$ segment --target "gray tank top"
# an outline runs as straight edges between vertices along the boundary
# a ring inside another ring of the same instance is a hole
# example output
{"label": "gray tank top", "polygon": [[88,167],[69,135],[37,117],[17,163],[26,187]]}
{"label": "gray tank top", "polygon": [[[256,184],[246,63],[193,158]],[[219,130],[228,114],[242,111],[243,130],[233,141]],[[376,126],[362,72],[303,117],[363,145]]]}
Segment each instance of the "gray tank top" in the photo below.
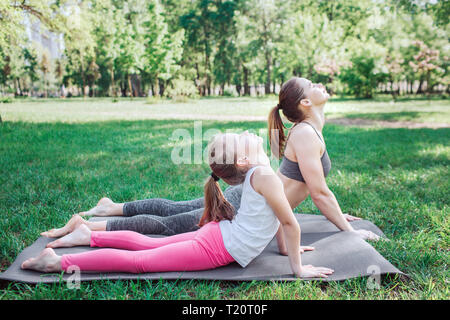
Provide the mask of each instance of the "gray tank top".
{"label": "gray tank top", "polygon": [[[287,177],[301,182],[305,182],[297,162],[292,161],[288,159],[283,155],[281,164],[279,169],[282,174]],[[327,176],[331,168],[331,161],[328,154],[326,149],[321,158],[321,161],[325,177]],[[309,122],[304,121],[301,123],[306,123],[312,127],[318,136],[321,141],[324,142],[320,136],[315,128]]]}

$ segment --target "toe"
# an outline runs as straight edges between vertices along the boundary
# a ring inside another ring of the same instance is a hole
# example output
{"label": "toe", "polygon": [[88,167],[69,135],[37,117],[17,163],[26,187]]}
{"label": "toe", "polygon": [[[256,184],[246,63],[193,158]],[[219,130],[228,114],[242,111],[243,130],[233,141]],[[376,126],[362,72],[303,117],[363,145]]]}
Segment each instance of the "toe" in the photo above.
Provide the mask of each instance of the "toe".
{"label": "toe", "polygon": [[59,242],[60,241],[56,240],[54,241],[53,241],[47,244],[46,247],[47,248],[54,248],[58,247]]}
{"label": "toe", "polygon": [[55,229],[51,229],[42,233],[49,237],[55,232]]}
{"label": "toe", "polygon": [[30,265],[34,259],[35,258],[31,258],[26,260],[21,264],[21,268],[23,269],[25,269],[29,268]]}

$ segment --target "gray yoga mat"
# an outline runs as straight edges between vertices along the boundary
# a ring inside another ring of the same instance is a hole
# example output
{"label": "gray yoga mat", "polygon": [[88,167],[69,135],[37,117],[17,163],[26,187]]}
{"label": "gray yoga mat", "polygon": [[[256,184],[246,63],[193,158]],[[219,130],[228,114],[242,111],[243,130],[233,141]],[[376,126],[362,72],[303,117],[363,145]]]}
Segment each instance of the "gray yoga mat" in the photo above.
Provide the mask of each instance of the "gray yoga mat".
{"label": "gray yoga mat", "polygon": [[[395,267],[375,250],[371,245],[351,232],[341,232],[322,215],[296,214],[302,230],[301,239],[301,244],[315,247],[314,251],[302,253],[302,263],[333,268],[335,273],[322,281],[336,281],[365,276],[391,274],[404,274]],[[275,237],[261,255],[254,259],[246,268],[242,268],[236,263],[210,270],[190,272],[168,272],[133,274],[129,273],[106,273],[82,272],[77,280],[84,281],[107,279],[194,279],[217,280],[245,281],[258,280],[271,280],[294,281],[287,256],[279,255]],[[0,274],[0,280],[16,281],[30,283],[48,283],[57,282],[61,279],[73,281],[74,274],[46,274],[29,270],[23,270],[19,267],[26,259],[37,256],[44,249],[46,244],[55,239],[40,237],[30,246],[24,249],[9,268],[4,272]],[[356,229],[367,229],[379,235],[384,236],[381,230],[368,220],[351,221],[352,226]],[[84,246],[69,248],[55,248],[56,254],[75,253],[101,249]],[[97,217],[90,219],[99,220],[106,219]]]}

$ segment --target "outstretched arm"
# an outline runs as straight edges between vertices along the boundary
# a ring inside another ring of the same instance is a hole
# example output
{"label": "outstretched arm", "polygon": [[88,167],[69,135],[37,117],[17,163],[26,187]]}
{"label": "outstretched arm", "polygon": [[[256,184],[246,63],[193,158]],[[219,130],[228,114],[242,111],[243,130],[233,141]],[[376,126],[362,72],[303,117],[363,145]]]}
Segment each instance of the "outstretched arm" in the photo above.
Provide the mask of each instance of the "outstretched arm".
{"label": "outstretched arm", "polygon": [[294,147],[299,167],[314,203],[325,217],[338,227],[341,231],[354,231],[349,222],[346,220],[334,195],[328,187],[324,175],[321,160],[320,161],[322,145],[311,128],[306,127],[293,133],[293,137],[297,143]]}
{"label": "outstretched arm", "polygon": [[[282,255],[288,255],[288,253],[286,247],[283,229],[282,225],[281,224],[277,232],[276,237],[279,250],[279,253]],[[301,246],[300,244],[300,253],[302,253],[305,251],[311,251],[315,249],[314,247],[310,246]]]}
{"label": "outstretched arm", "polygon": [[343,231],[350,231],[357,232],[362,238],[375,240],[380,237],[367,230],[359,230],[355,231],[348,221],[354,217],[348,217],[343,214],[337,200],[332,191],[328,188],[323,171],[322,164],[320,159],[322,146],[312,129],[306,127],[301,131],[295,131],[295,142],[299,142],[294,145],[299,167],[309,191],[313,202],[325,217]]}
{"label": "outstretched arm", "polygon": [[281,181],[270,168],[258,168],[253,175],[252,184],[256,192],[264,196],[266,200],[273,210],[280,222],[284,236],[284,242],[281,238],[278,243],[284,250],[283,242],[289,258],[290,265],[293,272],[297,277],[327,277],[327,274],[331,274],[333,270],[326,268],[307,266],[302,266],[300,254],[300,227],[293,213],[289,203],[284,193],[283,185]]}

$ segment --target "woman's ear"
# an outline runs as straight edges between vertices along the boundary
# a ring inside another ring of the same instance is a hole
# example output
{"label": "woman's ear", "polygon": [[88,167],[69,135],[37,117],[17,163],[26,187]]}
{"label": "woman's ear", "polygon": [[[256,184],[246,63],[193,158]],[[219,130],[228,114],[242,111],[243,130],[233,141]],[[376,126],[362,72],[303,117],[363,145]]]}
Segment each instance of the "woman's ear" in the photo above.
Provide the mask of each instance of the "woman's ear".
{"label": "woman's ear", "polygon": [[311,107],[312,105],[311,100],[307,99],[302,99],[300,102],[299,107],[303,106],[307,107]]}
{"label": "woman's ear", "polygon": [[244,167],[248,166],[249,164],[249,158],[246,156],[242,156],[244,157],[239,157],[236,162],[236,165],[241,168]]}

